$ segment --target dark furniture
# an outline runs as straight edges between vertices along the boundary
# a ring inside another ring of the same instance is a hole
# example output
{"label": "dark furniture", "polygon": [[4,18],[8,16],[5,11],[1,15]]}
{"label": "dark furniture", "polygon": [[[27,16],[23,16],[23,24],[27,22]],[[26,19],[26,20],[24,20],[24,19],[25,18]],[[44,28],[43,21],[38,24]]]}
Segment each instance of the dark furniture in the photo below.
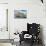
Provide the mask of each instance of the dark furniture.
{"label": "dark furniture", "polygon": [[43,3],[43,0],[40,1]]}
{"label": "dark furniture", "polygon": [[[29,41],[31,44],[31,46],[34,44],[32,43],[38,43],[39,44],[40,39],[39,38],[40,28],[40,24],[33,23],[31,24],[27,23],[27,31],[22,31],[20,35],[19,33],[20,39],[20,45],[22,41]],[[28,34],[32,36],[31,38],[26,38],[25,40],[24,35],[27,34]]]}

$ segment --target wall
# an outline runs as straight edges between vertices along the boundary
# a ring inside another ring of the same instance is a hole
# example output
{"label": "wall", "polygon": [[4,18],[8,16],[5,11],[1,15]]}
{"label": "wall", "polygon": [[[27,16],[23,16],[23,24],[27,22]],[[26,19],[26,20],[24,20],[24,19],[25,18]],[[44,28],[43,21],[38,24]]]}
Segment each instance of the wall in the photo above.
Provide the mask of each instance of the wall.
{"label": "wall", "polygon": [[0,0],[0,3],[8,3],[8,0]]}

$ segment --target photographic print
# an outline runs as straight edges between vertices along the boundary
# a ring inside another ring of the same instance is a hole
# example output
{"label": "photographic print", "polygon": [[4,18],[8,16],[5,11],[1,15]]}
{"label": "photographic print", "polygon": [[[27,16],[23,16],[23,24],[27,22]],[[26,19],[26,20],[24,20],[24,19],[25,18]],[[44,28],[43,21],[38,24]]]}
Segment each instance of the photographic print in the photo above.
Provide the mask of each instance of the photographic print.
{"label": "photographic print", "polygon": [[27,10],[14,10],[14,18],[27,18]]}

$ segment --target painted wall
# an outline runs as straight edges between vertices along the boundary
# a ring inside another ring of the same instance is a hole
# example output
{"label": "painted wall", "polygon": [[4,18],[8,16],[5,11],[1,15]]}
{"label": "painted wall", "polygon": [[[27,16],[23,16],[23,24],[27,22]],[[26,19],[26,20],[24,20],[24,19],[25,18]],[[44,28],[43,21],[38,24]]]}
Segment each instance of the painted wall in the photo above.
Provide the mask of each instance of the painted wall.
{"label": "painted wall", "polygon": [[0,3],[8,3],[8,0],[0,0]]}

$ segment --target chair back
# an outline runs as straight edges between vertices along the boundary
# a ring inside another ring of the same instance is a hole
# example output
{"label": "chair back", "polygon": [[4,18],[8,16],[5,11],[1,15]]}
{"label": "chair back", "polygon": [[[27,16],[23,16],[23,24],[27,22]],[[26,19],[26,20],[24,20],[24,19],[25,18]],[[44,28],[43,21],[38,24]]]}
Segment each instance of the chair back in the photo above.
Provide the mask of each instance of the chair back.
{"label": "chair back", "polygon": [[31,24],[27,23],[27,29],[28,33],[32,35],[32,34],[37,35],[40,33],[40,24],[33,23]]}

